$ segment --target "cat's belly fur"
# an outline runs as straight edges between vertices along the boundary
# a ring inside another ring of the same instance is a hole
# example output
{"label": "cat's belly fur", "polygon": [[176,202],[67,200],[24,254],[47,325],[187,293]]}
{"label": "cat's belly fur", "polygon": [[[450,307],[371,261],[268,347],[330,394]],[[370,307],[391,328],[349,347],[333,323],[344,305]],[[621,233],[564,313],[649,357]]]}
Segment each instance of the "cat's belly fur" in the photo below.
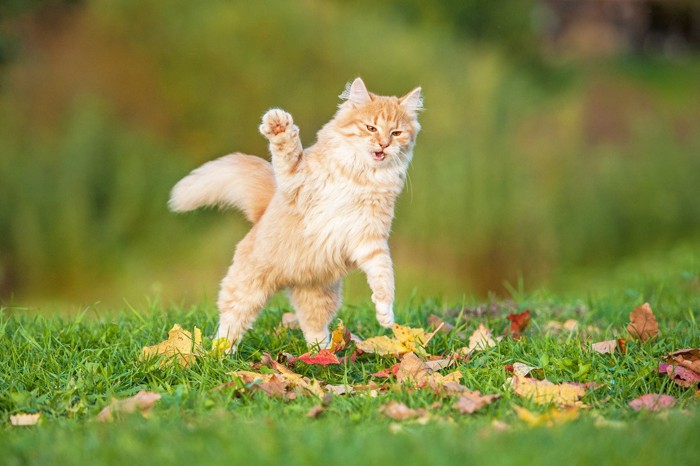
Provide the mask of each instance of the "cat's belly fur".
{"label": "cat's belly fur", "polygon": [[[340,279],[355,268],[353,253],[368,239],[387,239],[393,210],[393,200],[374,192],[330,183],[326,188],[311,193],[299,192],[295,207],[290,210],[289,199],[279,196],[272,201],[267,212],[256,227],[255,250],[258,261],[268,262],[263,266],[269,274],[274,275],[280,287],[332,283]],[[377,218],[377,203],[391,203],[382,212],[382,218]]]}

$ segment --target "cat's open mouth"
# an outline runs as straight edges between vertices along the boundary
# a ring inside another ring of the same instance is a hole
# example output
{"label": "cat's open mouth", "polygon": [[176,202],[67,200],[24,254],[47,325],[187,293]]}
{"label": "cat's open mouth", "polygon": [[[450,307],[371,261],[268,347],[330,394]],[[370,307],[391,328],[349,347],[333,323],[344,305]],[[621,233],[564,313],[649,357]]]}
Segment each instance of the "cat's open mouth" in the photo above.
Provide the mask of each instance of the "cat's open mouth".
{"label": "cat's open mouth", "polygon": [[374,159],[378,161],[381,161],[385,159],[386,155],[383,151],[377,151],[379,152],[374,152],[373,155]]}

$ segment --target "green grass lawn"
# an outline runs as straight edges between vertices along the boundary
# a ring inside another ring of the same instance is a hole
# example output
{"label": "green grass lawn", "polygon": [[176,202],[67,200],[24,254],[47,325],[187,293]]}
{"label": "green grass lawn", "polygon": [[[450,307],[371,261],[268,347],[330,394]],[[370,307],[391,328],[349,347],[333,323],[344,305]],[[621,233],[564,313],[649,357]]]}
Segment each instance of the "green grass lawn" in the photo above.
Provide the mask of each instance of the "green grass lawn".
{"label": "green grass lawn", "polygon": [[[443,355],[467,345],[466,339],[482,322],[499,336],[509,324],[505,314],[530,309],[533,321],[519,340],[506,337],[494,347],[473,353],[471,358],[441,372],[460,370],[463,385],[486,394],[500,394],[500,398],[473,414],[461,414],[451,407],[456,398],[399,384],[389,379],[389,390],[372,394],[335,395],[319,418],[306,417],[320,399],[304,395],[288,402],[262,393],[215,387],[233,381],[230,371],[247,370],[266,353],[300,355],[307,350],[299,330],[279,327],[281,314],[289,309],[283,300],[273,301],[244,340],[237,354],[228,358],[201,357],[190,368],[139,361],[141,347],[162,342],[175,322],[191,330],[195,325],[202,328],[206,343],[216,328],[215,308],[173,309],[154,303],[147,309],[126,309],[110,315],[98,315],[89,309],[75,317],[46,316],[24,310],[5,308],[0,316],[0,454],[2,464],[148,464],[255,463],[302,465],[333,462],[371,464],[438,464],[478,462],[493,464],[662,464],[697,461],[700,445],[696,438],[700,428],[697,387],[682,388],[656,370],[664,355],[674,350],[700,346],[700,284],[696,273],[683,272],[623,284],[605,294],[576,298],[512,291],[512,299],[485,304],[474,301],[449,306],[426,300],[397,307],[398,321],[411,326],[429,328],[428,317],[435,313],[456,326],[449,334],[438,333],[425,348],[430,354]],[[596,382],[599,388],[588,390],[576,420],[552,427],[531,427],[516,416],[515,405],[541,414],[552,409],[516,395],[507,385],[505,366],[518,361],[541,369],[540,375],[553,382]],[[332,384],[384,383],[371,375],[394,364],[397,358],[363,354],[353,362],[323,367],[298,362],[292,369],[299,374]],[[96,415],[115,398],[126,398],[143,389],[162,394],[148,419],[138,414],[118,415],[112,423],[97,422]],[[659,320],[660,336],[644,343],[631,339],[625,328],[632,308],[648,300]],[[374,322],[372,308],[345,306],[338,315],[352,332],[364,338],[387,333]],[[662,413],[636,412],[628,407],[628,402],[646,393],[668,394],[677,398],[676,407]],[[414,408],[425,408],[432,414],[426,422],[390,420],[379,407],[392,399]],[[627,354],[598,354],[590,351],[590,343],[627,336]],[[10,414],[42,412],[40,424],[29,427],[11,426]],[[571,318],[579,322],[578,331],[549,332],[548,321],[563,322]]]}

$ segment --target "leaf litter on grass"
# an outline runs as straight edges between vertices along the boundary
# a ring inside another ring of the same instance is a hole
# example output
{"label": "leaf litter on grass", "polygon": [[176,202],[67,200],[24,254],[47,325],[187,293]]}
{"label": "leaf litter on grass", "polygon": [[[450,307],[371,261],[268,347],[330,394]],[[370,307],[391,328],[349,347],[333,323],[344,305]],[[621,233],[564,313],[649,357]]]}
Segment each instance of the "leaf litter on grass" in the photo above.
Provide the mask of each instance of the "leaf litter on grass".
{"label": "leaf litter on grass", "polygon": [[[289,400],[308,395],[324,400],[309,411],[308,417],[318,417],[324,412],[332,395],[352,396],[361,393],[371,393],[373,397],[382,392],[426,390],[441,399],[449,398],[451,409],[463,414],[472,414],[501,397],[499,393],[483,394],[462,384],[463,376],[459,368],[446,374],[439,372],[454,365],[467,364],[473,353],[494,348],[503,337],[495,338],[485,323],[480,323],[468,339],[468,345],[450,354],[431,356],[425,347],[436,333],[445,331],[449,335],[455,327],[450,323],[433,315],[429,320],[433,327],[432,332],[396,324],[392,329],[393,337],[377,336],[361,340],[350,333],[341,321],[333,330],[329,347],[295,356],[284,353],[278,361],[266,352],[255,367],[268,366],[261,372],[242,370],[231,372],[234,380],[216,388],[233,387],[241,394],[259,391],[269,396]],[[592,384],[568,382],[554,383],[544,378],[542,369],[517,362],[506,365],[506,371],[514,374],[507,379],[507,384],[517,396],[550,408],[539,414],[518,406],[514,408],[519,418],[529,425],[554,425],[578,418],[579,408],[586,407],[581,400]],[[374,382],[336,385],[297,373],[294,366],[300,364],[334,367],[343,364],[355,364],[358,356],[363,354],[399,359],[393,365],[374,373],[372,377],[389,379],[387,383]],[[199,356],[223,353],[226,348],[215,341],[209,352],[202,350],[201,333],[196,327],[192,334],[176,324],[169,333],[169,338],[158,345],[144,348],[142,358],[164,355],[161,364],[176,362],[188,368]],[[694,370],[700,363],[700,350],[690,348],[669,353],[662,369],[679,385],[690,386],[700,381],[700,374]],[[658,323],[647,302],[631,313],[627,329],[632,338],[646,341],[659,335]],[[380,412],[395,420],[418,419],[424,422],[434,417],[426,408],[413,409],[403,403],[390,401],[382,405]],[[531,311],[507,313],[504,335],[518,345],[531,320]],[[625,337],[590,344],[591,351],[604,354],[618,353],[624,356],[626,348]],[[557,327],[556,331],[578,332],[579,322],[571,320]],[[630,402],[631,409],[645,401],[662,395],[650,393]],[[551,320],[544,328],[548,333],[555,325]],[[288,316],[286,325],[293,326],[293,320]],[[458,336],[452,333],[452,340]]]}

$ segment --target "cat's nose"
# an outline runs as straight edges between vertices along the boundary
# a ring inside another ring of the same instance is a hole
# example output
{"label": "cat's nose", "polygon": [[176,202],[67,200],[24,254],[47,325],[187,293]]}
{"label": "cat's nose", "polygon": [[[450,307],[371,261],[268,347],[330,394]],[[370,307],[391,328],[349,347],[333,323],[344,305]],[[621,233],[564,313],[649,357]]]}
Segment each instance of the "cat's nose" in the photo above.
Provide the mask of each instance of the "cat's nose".
{"label": "cat's nose", "polygon": [[386,149],[384,148],[388,147],[389,143],[387,142],[380,142],[381,149]]}

